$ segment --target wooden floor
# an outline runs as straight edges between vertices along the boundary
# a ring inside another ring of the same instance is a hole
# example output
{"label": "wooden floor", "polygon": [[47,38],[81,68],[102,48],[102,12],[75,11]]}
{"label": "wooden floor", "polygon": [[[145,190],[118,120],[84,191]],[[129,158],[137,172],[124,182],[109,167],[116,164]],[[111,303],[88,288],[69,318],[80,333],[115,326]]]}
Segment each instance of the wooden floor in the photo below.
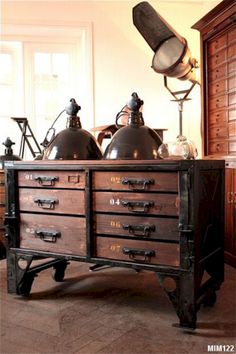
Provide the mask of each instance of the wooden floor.
{"label": "wooden floor", "polygon": [[198,328],[194,331],[184,331],[172,325],[178,322],[175,312],[165,294],[161,289],[155,274],[148,272],[137,273],[132,269],[112,268],[97,272],[89,272],[89,264],[73,262],[68,266],[64,283],[55,283],[51,276],[51,270],[44,270],[34,281],[30,298],[25,298],[7,294],[6,285],[6,261],[0,261],[1,291],[1,335],[0,354],[36,354],[59,353],[68,354],[72,353],[85,354],[156,354],[175,353],[182,354],[189,353],[193,354],[208,353],[208,345],[233,345],[236,354],[236,269],[226,266],[226,280],[217,295],[217,301],[213,308],[201,307],[198,316]]}

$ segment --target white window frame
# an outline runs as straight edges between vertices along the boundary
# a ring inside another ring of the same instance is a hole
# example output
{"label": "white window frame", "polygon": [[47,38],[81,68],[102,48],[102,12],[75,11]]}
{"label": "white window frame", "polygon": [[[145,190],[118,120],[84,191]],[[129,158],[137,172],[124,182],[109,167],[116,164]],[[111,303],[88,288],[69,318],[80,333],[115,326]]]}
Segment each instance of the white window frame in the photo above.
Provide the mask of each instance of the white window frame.
{"label": "white window frame", "polygon": [[[74,97],[82,107],[80,114],[82,122],[82,126],[86,129],[90,129],[95,126],[94,103],[94,93],[93,70],[93,55],[92,51],[93,47],[92,42],[92,23],[80,23],[75,26],[55,25],[21,25],[5,24],[2,26],[1,41],[17,41],[22,43],[24,59],[24,67],[30,66],[28,51],[31,45],[33,46],[35,43],[44,44],[50,43],[61,44],[72,44],[76,46],[77,50],[78,70],[75,76],[79,90],[83,95],[83,97]],[[32,117],[32,108],[30,104],[30,89],[28,83],[31,79],[26,75],[32,75],[32,70],[24,72],[25,82],[23,90],[24,100],[24,113],[31,123],[33,128],[35,124],[34,117]],[[55,112],[55,118],[58,113],[60,112]],[[20,115],[22,117],[22,111]]]}

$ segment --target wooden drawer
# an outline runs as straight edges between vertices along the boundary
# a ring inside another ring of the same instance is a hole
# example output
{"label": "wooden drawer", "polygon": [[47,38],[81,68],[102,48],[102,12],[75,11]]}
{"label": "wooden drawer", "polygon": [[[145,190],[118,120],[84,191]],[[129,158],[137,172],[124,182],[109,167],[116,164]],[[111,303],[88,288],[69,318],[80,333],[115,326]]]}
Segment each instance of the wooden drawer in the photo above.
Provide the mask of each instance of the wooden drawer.
{"label": "wooden drawer", "polygon": [[96,237],[96,257],[106,258],[116,260],[120,260],[129,261],[137,263],[158,264],[168,265],[175,266],[179,266],[179,246],[178,244],[147,241],[132,240],[126,239],[103,237]]}
{"label": "wooden drawer", "polygon": [[236,140],[236,122],[233,122],[229,124],[229,138],[235,138]]}
{"label": "wooden drawer", "polygon": [[113,192],[93,192],[94,199],[94,203],[93,207],[94,211],[101,212],[121,213],[142,214],[160,215],[177,216],[179,211],[178,209],[179,203],[179,197],[175,194],[169,194],[141,193],[131,193],[123,192],[125,193]]}
{"label": "wooden drawer", "polygon": [[5,204],[5,187],[0,185],[0,206],[4,206]]}
{"label": "wooden drawer", "polygon": [[236,140],[232,140],[232,142],[230,139],[229,144],[229,153],[232,155],[236,155]]}
{"label": "wooden drawer", "polygon": [[209,137],[210,139],[221,138],[227,138],[228,136],[228,131],[226,126],[224,125],[225,126],[211,127],[211,129],[209,131]]}
{"label": "wooden drawer", "polygon": [[227,76],[227,66],[225,65],[221,65],[223,66],[220,66],[215,69],[209,71],[209,82],[212,81],[219,79],[220,79]]}
{"label": "wooden drawer", "polygon": [[236,105],[236,92],[233,92],[229,94],[228,97],[228,102],[229,106],[234,105]]}
{"label": "wooden drawer", "polygon": [[229,63],[228,64],[228,73],[231,74],[235,74],[236,72],[236,60],[233,61]]}
{"label": "wooden drawer", "polygon": [[85,211],[84,198],[84,191],[64,190],[60,190],[52,189],[54,190],[44,189],[19,188],[19,207],[20,211],[28,211],[35,212],[52,213],[67,214],[80,215],[84,215]]}
{"label": "wooden drawer", "polygon": [[98,171],[94,173],[93,184],[93,188],[97,190],[133,190],[138,191],[142,190],[159,191],[163,191],[178,192],[178,175],[176,172],[172,173],[166,172],[159,172],[155,173],[149,172],[98,172]]}
{"label": "wooden drawer", "polygon": [[18,185],[28,187],[39,187],[46,188],[44,187],[57,188],[81,189],[84,189],[85,185],[85,173],[82,171],[42,171],[18,171]]}
{"label": "wooden drawer", "polygon": [[5,175],[3,170],[0,170],[0,186],[3,185],[4,185],[5,181]]}
{"label": "wooden drawer", "polygon": [[223,34],[225,35],[220,36],[217,38],[213,40],[209,41],[208,46],[208,51],[209,55],[214,55],[214,53],[224,47],[226,47],[227,41],[227,34]]}
{"label": "wooden drawer", "polygon": [[221,123],[221,124],[227,121],[227,111],[225,110],[221,110],[223,111],[212,112],[210,113],[209,118],[209,123],[212,124],[217,124]]}
{"label": "wooden drawer", "polygon": [[57,252],[65,254],[73,254],[85,256],[86,254],[86,233],[85,218],[77,217],[48,215],[45,219],[43,215],[20,213],[20,247],[39,251],[52,252]]}
{"label": "wooden drawer", "polygon": [[224,63],[227,59],[227,51],[228,50],[224,49],[220,51],[215,54],[209,58],[209,67],[212,69]]}
{"label": "wooden drawer", "polygon": [[231,76],[228,80],[228,90],[231,91],[235,89],[236,89],[236,76],[232,77]]}
{"label": "wooden drawer", "polygon": [[216,95],[220,93],[225,93],[227,91],[227,87],[226,80],[222,80],[220,81],[219,81],[209,86],[209,95],[212,96]]}
{"label": "wooden drawer", "polygon": [[235,109],[232,107],[231,106],[228,112],[229,120],[230,121],[236,120],[236,109]]}
{"label": "wooden drawer", "polygon": [[95,225],[94,229],[95,233],[99,234],[120,236],[125,237],[146,238],[155,239],[174,240],[179,241],[179,234],[178,229],[179,219],[175,218],[162,218],[154,217],[156,218],[137,216],[118,215],[101,214],[97,214],[94,216],[95,220]]}
{"label": "wooden drawer", "polygon": [[220,96],[216,98],[210,100],[209,105],[209,109],[210,111],[216,109],[224,107],[226,107],[228,103],[227,95],[224,95]]}
{"label": "wooden drawer", "polygon": [[0,205],[0,228],[2,228],[4,224],[5,211],[5,207],[2,205]]}
{"label": "wooden drawer", "polygon": [[228,47],[227,54],[229,60],[235,57],[236,55],[236,42],[234,43]]}
{"label": "wooden drawer", "polygon": [[236,28],[234,28],[228,32],[228,43],[233,42],[231,41],[235,41],[236,37]]}
{"label": "wooden drawer", "polygon": [[209,153],[207,154],[225,154],[228,152],[228,148],[227,144],[228,145],[226,141],[222,141],[214,142],[209,141]]}

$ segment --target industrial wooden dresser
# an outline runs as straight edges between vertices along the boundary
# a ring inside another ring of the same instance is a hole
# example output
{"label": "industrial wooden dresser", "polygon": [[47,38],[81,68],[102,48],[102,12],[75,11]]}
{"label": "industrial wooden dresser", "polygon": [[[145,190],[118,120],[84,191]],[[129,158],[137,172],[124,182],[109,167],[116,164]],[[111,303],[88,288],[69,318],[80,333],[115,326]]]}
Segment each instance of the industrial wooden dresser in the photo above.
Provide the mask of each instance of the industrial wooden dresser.
{"label": "industrial wooden dresser", "polygon": [[52,267],[53,278],[57,281],[63,281],[66,268],[70,260],[93,263],[95,268],[104,265],[122,267],[131,267],[137,270],[147,270],[155,272],[161,284],[175,308],[181,327],[195,328],[197,314],[200,304],[213,305],[216,299],[216,293],[224,278],[223,240],[224,228],[224,160],[153,160],[149,161],[56,161],[12,162],[6,164],[6,234],[8,241],[7,270],[8,274],[8,292],[20,295],[29,295],[34,278],[40,271]]}

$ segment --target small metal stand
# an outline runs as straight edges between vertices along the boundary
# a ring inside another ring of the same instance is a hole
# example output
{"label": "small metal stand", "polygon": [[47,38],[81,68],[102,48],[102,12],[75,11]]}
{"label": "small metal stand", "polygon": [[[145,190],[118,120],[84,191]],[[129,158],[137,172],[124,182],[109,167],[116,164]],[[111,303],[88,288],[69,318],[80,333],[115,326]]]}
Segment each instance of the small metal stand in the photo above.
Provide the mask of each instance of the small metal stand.
{"label": "small metal stand", "polygon": [[[40,147],[34,135],[32,130],[29,125],[28,120],[27,118],[13,117],[10,118],[15,121],[18,125],[22,133],[21,139],[20,146],[19,156],[23,159],[24,157],[25,147],[25,143],[27,143],[29,149],[34,159],[38,154],[41,154],[42,152]],[[35,148],[33,148],[30,142],[30,138],[32,139],[35,146]]]}
{"label": "small metal stand", "polygon": [[[177,91],[172,91],[169,87],[167,82],[167,78],[168,77],[164,76],[164,84],[165,88],[169,91],[174,98],[175,99],[170,101],[176,102],[178,103],[179,119],[179,134],[181,137],[183,128],[182,130],[183,124],[182,125],[183,116],[183,103],[186,101],[192,100],[191,99],[187,97],[195,86],[197,82],[192,83],[191,87],[189,89]],[[184,95],[181,97],[179,97],[179,95]]]}

